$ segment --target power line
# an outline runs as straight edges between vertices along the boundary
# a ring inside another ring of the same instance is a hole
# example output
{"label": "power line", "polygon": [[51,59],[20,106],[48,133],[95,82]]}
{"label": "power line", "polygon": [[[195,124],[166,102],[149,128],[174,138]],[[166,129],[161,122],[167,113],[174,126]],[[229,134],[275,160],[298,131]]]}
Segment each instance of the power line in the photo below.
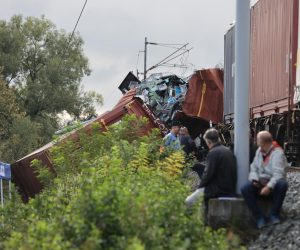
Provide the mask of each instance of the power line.
{"label": "power line", "polygon": [[73,29],[70,37],[64,50],[63,51],[62,55],[58,68],[60,68],[62,62],[64,57],[65,57],[65,54],[70,45],[75,33],[75,31],[77,27],[82,15],[84,10],[87,3],[87,0],[85,0],[84,4],[78,17],[75,25]]}
{"label": "power line", "polygon": [[76,29],[81,17],[87,3],[87,0],[85,0],[85,2],[82,8],[79,16],[73,29],[72,33],[70,37],[70,41],[71,41],[74,35]]}
{"label": "power line", "polygon": [[165,62],[166,64],[168,62],[171,60],[166,61],[166,62],[164,61],[166,60],[178,52],[184,48],[186,48],[186,46],[190,43],[187,43],[185,44],[169,55],[163,59],[153,66],[148,69],[147,71],[149,71],[155,68],[161,64]]}
{"label": "power line", "polygon": [[148,44],[154,45],[169,46],[181,46],[185,44],[173,43],[162,43],[148,42]]}
{"label": "power line", "polygon": [[190,53],[188,52],[190,51],[194,48],[193,47],[189,49],[188,49],[181,53],[175,56],[164,62],[162,63],[167,63],[173,60],[186,53]]}
{"label": "power line", "polygon": [[177,47],[169,45],[171,46],[168,45],[165,45],[157,44],[157,46],[167,48],[173,49],[177,49],[179,48],[177,45]]}

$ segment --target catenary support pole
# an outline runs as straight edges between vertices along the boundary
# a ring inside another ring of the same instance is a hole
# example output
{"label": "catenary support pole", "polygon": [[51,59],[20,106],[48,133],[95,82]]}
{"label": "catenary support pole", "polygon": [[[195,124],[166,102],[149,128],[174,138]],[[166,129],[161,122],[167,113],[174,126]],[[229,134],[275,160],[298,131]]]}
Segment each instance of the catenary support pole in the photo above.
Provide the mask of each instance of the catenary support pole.
{"label": "catenary support pole", "polygon": [[9,199],[11,199],[11,180],[9,180]]}
{"label": "catenary support pole", "polygon": [[236,19],[235,52],[235,83],[234,96],[235,100],[234,109],[235,114],[234,121],[234,151],[237,161],[237,193],[240,194],[241,187],[244,185],[248,178],[249,168],[249,80],[250,76],[249,72],[250,58],[249,54],[250,48],[250,0],[236,0]]}
{"label": "catenary support pole", "polygon": [[2,209],[4,207],[4,203],[3,190],[3,181],[1,177],[0,181],[1,195],[1,203]]}
{"label": "catenary support pole", "polygon": [[144,56],[144,80],[146,79],[147,71],[147,64],[146,66],[147,62],[147,47],[148,43],[147,41],[147,37],[145,37],[145,41]]}

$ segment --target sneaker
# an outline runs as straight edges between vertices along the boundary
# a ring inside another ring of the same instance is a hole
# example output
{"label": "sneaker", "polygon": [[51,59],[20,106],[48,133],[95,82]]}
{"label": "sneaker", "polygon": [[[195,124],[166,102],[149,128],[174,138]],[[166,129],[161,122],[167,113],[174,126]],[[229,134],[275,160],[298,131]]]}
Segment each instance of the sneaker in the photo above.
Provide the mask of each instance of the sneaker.
{"label": "sneaker", "polygon": [[257,219],[256,224],[257,228],[260,229],[261,229],[267,225],[266,221],[264,217],[259,217],[261,218]]}
{"label": "sneaker", "polygon": [[279,224],[281,221],[279,217],[280,216],[272,215],[270,218],[270,223],[273,225]]}

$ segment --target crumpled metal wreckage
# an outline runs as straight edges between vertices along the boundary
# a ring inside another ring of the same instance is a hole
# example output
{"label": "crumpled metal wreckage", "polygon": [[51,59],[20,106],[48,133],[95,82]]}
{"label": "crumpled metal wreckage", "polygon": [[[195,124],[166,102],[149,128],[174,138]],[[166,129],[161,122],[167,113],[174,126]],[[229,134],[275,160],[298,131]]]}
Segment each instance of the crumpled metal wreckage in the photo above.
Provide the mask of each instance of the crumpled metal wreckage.
{"label": "crumpled metal wreckage", "polygon": [[129,88],[136,88],[136,96],[142,99],[151,109],[155,116],[159,118],[163,123],[169,124],[173,119],[177,111],[181,111],[183,102],[188,88],[188,82],[185,80],[175,75],[152,74],[151,76],[137,85],[133,83],[129,85]]}

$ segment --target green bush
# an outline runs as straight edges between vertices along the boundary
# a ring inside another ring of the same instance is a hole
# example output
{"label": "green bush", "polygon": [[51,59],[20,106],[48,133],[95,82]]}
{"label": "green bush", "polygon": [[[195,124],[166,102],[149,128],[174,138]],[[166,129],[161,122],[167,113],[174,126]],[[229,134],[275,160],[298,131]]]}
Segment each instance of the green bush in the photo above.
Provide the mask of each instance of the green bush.
{"label": "green bush", "polygon": [[[79,141],[65,143],[57,147],[52,151],[52,155],[57,173],[57,177],[45,174],[37,162],[35,171],[40,172],[47,185],[41,194],[30,200],[28,204],[17,207],[13,204],[8,205],[6,212],[15,210],[15,221],[11,222],[14,226],[7,235],[2,246],[7,249],[103,249],[126,249],[131,250],[158,249],[232,249],[226,238],[224,231],[213,231],[203,225],[201,215],[200,204],[188,209],[184,204],[184,200],[189,193],[189,188],[183,183],[181,171],[184,163],[184,153],[170,150],[159,151],[162,143],[156,130],[147,136],[142,136],[138,133],[147,121],[128,116],[120,124],[110,127],[109,132],[99,133],[99,128],[95,126],[93,134],[89,136],[82,134]],[[136,133],[132,133],[133,123]],[[9,222],[5,219],[4,224]]]}

